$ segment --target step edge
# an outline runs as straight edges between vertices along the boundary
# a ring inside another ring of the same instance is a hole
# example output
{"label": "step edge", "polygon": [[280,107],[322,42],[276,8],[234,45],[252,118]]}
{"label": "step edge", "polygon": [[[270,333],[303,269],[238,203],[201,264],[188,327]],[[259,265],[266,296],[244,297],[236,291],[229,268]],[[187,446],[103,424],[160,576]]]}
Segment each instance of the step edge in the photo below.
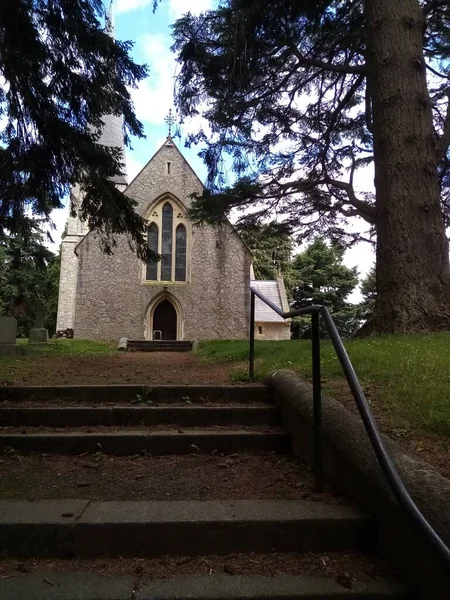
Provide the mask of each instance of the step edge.
{"label": "step edge", "polygon": [[[255,522],[270,523],[287,522],[319,522],[376,524],[373,516],[356,507],[343,504],[319,503],[313,500],[297,499],[287,500],[283,499],[187,500],[133,500],[111,501],[79,499],[36,500],[32,502],[25,500],[0,500],[0,527],[56,525],[62,524],[72,528],[78,525],[94,525],[103,524],[123,526],[133,526],[137,524],[157,524],[176,525],[182,523],[193,523],[197,525],[222,522],[232,524]],[[61,517],[68,507],[73,515],[69,518]]]}
{"label": "step edge", "polygon": [[[103,600],[116,600],[120,597],[132,597],[136,600],[177,600],[185,596],[185,590],[190,590],[188,596],[192,600],[227,600],[231,597],[258,600],[304,598],[345,598],[354,597],[363,600],[366,593],[378,594],[380,598],[402,599],[411,598],[410,592],[404,584],[385,578],[369,582],[356,581],[352,590],[346,589],[330,578],[305,575],[294,575],[284,574],[272,576],[256,575],[237,575],[213,574],[209,576],[193,575],[177,575],[169,578],[148,580],[142,579],[137,586],[137,577],[127,575],[119,576],[104,576],[91,571],[55,573],[47,570],[42,573],[19,575],[11,580],[0,581],[0,592],[3,588],[3,599],[8,600],[29,600],[30,586],[34,589],[34,600],[48,600],[49,586],[46,581],[53,582],[74,600],[98,600],[100,593]],[[16,595],[6,596],[9,590]],[[83,591],[79,593],[81,586]],[[323,590],[324,584],[327,589]]]}
{"label": "step edge", "polygon": [[205,412],[209,411],[214,412],[226,411],[241,412],[247,411],[254,412],[263,412],[265,411],[276,412],[280,411],[279,407],[269,403],[247,404],[240,404],[236,403],[218,406],[197,404],[193,403],[189,405],[175,405],[167,403],[162,403],[149,406],[139,406],[127,404],[108,406],[89,406],[89,404],[73,406],[52,406],[22,407],[18,406],[0,407],[0,417],[3,412],[9,414],[16,412],[42,413],[51,411],[58,412],[70,411],[103,412],[113,412],[126,410],[136,412],[140,411],[153,412],[175,411],[190,412]]}

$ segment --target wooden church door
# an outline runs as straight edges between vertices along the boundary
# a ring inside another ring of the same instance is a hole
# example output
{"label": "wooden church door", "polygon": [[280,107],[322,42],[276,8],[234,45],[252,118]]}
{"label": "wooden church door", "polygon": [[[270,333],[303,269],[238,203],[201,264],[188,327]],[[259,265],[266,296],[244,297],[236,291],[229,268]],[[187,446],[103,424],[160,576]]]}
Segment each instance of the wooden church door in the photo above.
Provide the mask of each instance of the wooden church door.
{"label": "wooden church door", "polygon": [[153,339],[156,340],[160,339],[160,331],[162,340],[177,340],[177,313],[172,303],[166,299],[161,302],[155,309],[153,319]]}

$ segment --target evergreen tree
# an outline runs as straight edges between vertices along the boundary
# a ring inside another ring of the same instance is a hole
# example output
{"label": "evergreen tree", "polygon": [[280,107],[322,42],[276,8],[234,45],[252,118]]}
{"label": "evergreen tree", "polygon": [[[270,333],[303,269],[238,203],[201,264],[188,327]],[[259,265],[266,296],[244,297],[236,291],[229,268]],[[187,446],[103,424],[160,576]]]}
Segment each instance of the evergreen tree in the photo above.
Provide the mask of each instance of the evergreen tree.
{"label": "evergreen tree", "polygon": [[[287,223],[307,236],[323,233],[327,238],[349,243],[359,237],[348,230],[349,219],[358,216],[377,237],[377,296],[375,313],[369,329],[381,332],[431,330],[450,327],[450,268],[444,222],[449,221],[450,114],[448,97],[450,70],[450,1],[423,0],[223,0],[217,9],[197,17],[189,14],[176,22],[174,29],[175,48],[181,67],[176,93],[178,108],[185,117],[201,113],[209,122],[211,133],[201,131],[190,139],[208,144],[203,154],[209,169],[208,190],[192,210],[195,218],[219,219],[233,207],[253,209],[244,219],[262,220],[273,214],[285,215]],[[374,162],[376,197],[357,195],[353,184],[356,169]],[[238,182],[228,189],[222,177],[224,152],[231,154]],[[427,71],[436,74],[427,88]],[[444,187],[443,204],[440,199],[439,183]]]}
{"label": "evergreen tree", "polygon": [[362,280],[361,285],[361,292],[363,299],[360,305],[363,318],[370,318],[370,316],[373,312],[375,307],[376,293],[376,277],[375,268],[372,268],[368,273],[366,277]]}
{"label": "evergreen tree", "polygon": [[265,280],[273,280],[279,277],[283,277],[287,288],[289,287],[291,268],[291,260],[293,248],[292,238],[289,231],[285,225],[275,222],[261,225],[254,225],[242,228],[238,230],[240,235],[253,254],[253,265],[256,279]]}
{"label": "evergreen tree", "polygon": [[54,255],[44,244],[44,237],[37,223],[29,222],[28,227],[29,235],[25,238],[19,234],[4,235],[0,237],[0,314],[16,317],[18,324],[18,336],[27,336],[29,331],[33,326],[37,312],[42,310],[44,318],[44,326],[49,329],[51,334],[55,332],[59,284],[60,261],[59,256]]}
{"label": "evergreen tree", "polygon": [[[354,290],[358,282],[358,274],[356,268],[348,268],[343,264],[344,248],[336,242],[328,246],[323,238],[317,238],[307,248],[293,259],[293,271],[294,283],[292,291],[292,308],[299,309],[315,304],[321,304],[327,306],[341,335],[346,336],[352,335],[359,327],[359,312],[358,307],[347,302],[347,298]],[[293,322],[293,329],[294,337],[311,337],[310,316],[297,318]],[[322,334],[326,336],[326,328],[322,326]]]}
{"label": "evergreen tree", "polygon": [[53,209],[62,207],[62,202],[74,183],[79,183],[85,195],[78,214],[101,236],[106,251],[111,251],[115,234],[126,233],[141,257],[147,256],[144,222],[134,211],[135,202],[117,190],[111,178],[121,173],[123,156],[118,148],[108,148],[97,143],[105,114],[123,115],[125,143],[129,145],[131,134],[143,138],[143,127],[135,116],[129,90],[147,75],[146,67],[135,64],[129,54],[132,44],[114,40],[105,26],[105,11],[102,0],[1,0],[0,5],[0,114],[6,122],[0,132],[0,236],[7,232],[33,235],[25,217],[29,210],[48,222]]}

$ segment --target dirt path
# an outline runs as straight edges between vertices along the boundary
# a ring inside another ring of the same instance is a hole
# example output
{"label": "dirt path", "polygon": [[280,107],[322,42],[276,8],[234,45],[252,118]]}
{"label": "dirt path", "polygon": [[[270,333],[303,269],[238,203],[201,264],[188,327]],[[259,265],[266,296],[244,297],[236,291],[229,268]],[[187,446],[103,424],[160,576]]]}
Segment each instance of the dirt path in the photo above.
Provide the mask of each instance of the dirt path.
{"label": "dirt path", "polygon": [[27,356],[18,358],[3,368],[0,377],[0,385],[22,385],[29,386],[48,385],[121,384],[218,384],[231,382],[231,365],[219,363],[207,363],[190,353],[138,353],[125,352],[111,355],[101,355],[79,356],[75,355],[59,356]]}

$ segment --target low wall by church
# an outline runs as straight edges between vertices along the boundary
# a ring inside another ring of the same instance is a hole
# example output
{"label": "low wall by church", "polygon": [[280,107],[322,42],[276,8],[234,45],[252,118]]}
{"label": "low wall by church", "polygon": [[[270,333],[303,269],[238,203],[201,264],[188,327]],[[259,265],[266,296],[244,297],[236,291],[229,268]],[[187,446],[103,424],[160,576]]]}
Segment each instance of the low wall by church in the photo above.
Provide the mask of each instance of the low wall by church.
{"label": "low wall by church", "polygon": [[276,340],[280,341],[285,340],[291,340],[290,322],[255,322],[255,339],[262,340]]}

